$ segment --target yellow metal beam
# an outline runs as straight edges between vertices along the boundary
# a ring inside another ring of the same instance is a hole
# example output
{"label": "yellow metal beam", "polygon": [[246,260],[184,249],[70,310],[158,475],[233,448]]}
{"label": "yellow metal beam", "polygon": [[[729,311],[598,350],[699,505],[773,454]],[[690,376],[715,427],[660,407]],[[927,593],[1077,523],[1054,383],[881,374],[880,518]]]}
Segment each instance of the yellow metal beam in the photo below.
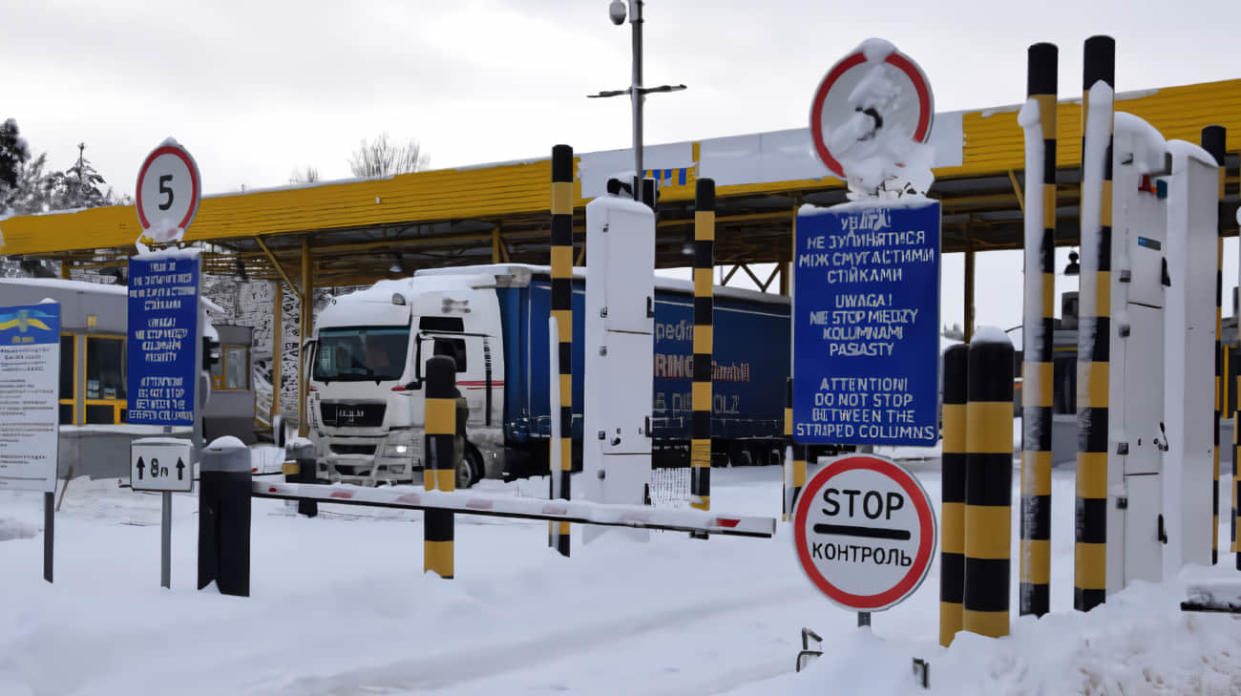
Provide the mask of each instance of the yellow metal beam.
{"label": "yellow metal beam", "polygon": [[280,276],[299,298],[302,296],[301,292],[288,276],[283,267],[279,261],[260,237],[254,237],[255,241],[260,248],[264,253]]}

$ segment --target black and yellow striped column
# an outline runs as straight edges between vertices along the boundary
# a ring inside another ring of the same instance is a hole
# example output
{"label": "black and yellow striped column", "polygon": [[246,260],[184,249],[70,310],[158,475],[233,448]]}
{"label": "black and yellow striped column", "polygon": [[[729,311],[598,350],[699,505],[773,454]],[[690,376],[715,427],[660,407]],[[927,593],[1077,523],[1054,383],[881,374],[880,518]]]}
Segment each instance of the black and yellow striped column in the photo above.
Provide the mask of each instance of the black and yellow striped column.
{"label": "black and yellow striped column", "polygon": [[[429,490],[454,491],[457,465],[454,440],[456,435],[455,360],[446,356],[434,356],[427,361],[426,372],[424,489]],[[454,517],[452,512],[441,510],[427,510],[424,514],[424,572],[436,572],[441,578],[450,579],[454,576]]]}
{"label": "black and yellow striped column", "polygon": [[1013,382],[1014,347],[1007,341],[981,340],[978,331],[968,349],[964,515],[965,539],[963,610],[963,630],[998,638],[1009,633],[1009,587],[1011,571],[1011,537]]}
{"label": "black and yellow striped column", "polygon": [[695,205],[693,344],[693,359],[691,457],[691,507],[703,510],[710,510],[711,438],[713,346],[713,283],[715,216],[715,188],[712,178],[697,179]]}
{"label": "black and yellow striped column", "polygon": [[807,455],[807,447],[796,443],[793,438],[793,381],[791,377],[786,379],[786,402],[784,414],[784,431],[786,442],[790,448],[792,457],[791,468],[791,491],[786,489],[786,497],[784,511],[784,517],[785,521],[791,520],[802,489],[805,484],[807,469],[806,465]]}
{"label": "black and yellow striped column", "polygon": [[946,648],[963,626],[963,608],[965,549],[965,516],[967,365],[968,345],[960,344],[949,347],[943,354],[942,457],[940,592],[940,644]]}
{"label": "black and yellow striped column", "polygon": [[1221,203],[1217,223],[1217,247],[1215,353],[1214,409],[1213,434],[1214,438],[1212,504],[1213,515],[1212,534],[1212,564],[1218,564],[1220,493],[1219,485],[1220,463],[1220,420],[1223,406],[1221,402],[1223,381],[1222,370],[1222,272],[1223,240],[1225,221],[1222,206],[1225,190],[1225,129],[1220,126],[1208,126],[1201,131],[1201,145],[1218,163],[1218,199]]}
{"label": "black and yellow striped column", "polygon": [[[557,321],[559,337],[559,370],[560,414],[549,414],[560,419],[560,441],[548,447],[560,447],[560,471],[550,472],[549,485],[552,477],[559,477],[559,497],[566,500],[571,499],[572,443],[572,294],[573,250],[572,225],[573,203],[573,149],[567,145],[555,145],[552,154],[551,239],[551,314]],[[549,522],[549,544],[565,556],[570,556],[570,524],[566,522]]]}
{"label": "black and yellow striped column", "polygon": [[[1104,162],[1087,163],[1083,157],[1083,198],[1087,197],[1085,173],[1088,166],[1100,166],[1103,171],[1099,221],[1082,220],[1082,278],[1093,272],[1093,283],[1081,282],[1077,384],[1078,450],[1076,480],[1074,607],[1085,612],[1106,600],[1106,524],[1109,410],[1111,249],[1112,195],[1112,116],[1106,119],[1109,125]],[[1115,41],[1109,36],[1092,36],[1085,41],[1082,120],[1083,152],[1087,151],[1086,135],[1090,105],[1089,90],[1100,79],[1114,89]],[[1099,226],[1097,235],[1092,229],[1096,222]]]}
{"label": "black and yellow striped column", "polygon": [[[1035,206],[1041,206],[1042,229],[1035,245],[1029,235],[1026,240],[1026,303],[1038,298],[1039,307],[1025,307],[1024,326],[1023,385],[1022,397],[1023,437],[1021,479],[1021,537],[1019,573],[1019,614],[1045,615],[1049,610],[1053,377],[1052,347],[1055,327],[1054,242],[1056,215],[1057,77],[1058,50],[1054,44],[1038,43],[1028,48],[1028,97],[1038,103],[1043,147],[1042,181],[1026,181],[1027,212]],[[1033,266],[1032,261],[1037,261],[1037,273]]]}

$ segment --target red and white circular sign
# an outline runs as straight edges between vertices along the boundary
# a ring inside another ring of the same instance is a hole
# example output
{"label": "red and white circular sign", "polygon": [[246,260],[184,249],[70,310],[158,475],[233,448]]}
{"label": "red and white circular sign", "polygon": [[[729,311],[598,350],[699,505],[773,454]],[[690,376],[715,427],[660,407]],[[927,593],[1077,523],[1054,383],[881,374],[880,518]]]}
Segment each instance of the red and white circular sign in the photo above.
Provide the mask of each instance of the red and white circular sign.
{"label": "red and white circular sign", "polygon": [[817,154],[831,172],[844,179],[847,175],[841,160],[859,155],[849,150],[866,152],[886,141],[924,143],[929,139],[934,115],[933,97],[927,78],[916,62],[882,39],[870,39],[830,68],[815,92],[810,113],[810,130]]}
{"label": "red and white circular sign", "polygon": [[139,171],[136,192],[136,206],[139,219],[148,240],[164,243],[178,242],[195,216],[201,196],[201,178],[195,161],[188,151],[170,137],[148,155]]}
{"label": "red and white circular sign", "polygon": [[854,611],[881,611],[901,602],[919,587],[929,570],[936,545],[936,522],[931,502],[921,484],[907,470],[885,458],[869,455],[851,455],[834,460],[810,480],[799,497],[794,519],[795,546],[800,563],[812,582],[836,604]]}

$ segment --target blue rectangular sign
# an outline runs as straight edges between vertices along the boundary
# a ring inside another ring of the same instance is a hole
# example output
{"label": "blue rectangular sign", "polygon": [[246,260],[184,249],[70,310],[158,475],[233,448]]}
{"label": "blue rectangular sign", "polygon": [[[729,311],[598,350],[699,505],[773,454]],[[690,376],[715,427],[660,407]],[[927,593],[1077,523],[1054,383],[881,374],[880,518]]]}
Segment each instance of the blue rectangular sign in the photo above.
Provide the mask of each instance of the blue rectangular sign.
{"label": "blue rectangular sign", "polygon": [[793,440],[805,444],[900,445],[931,446],[937,441],[939,337],[940,203],[931,200],[901,201],[889,205],[853,203],[832,208],[802,211],[797,217],[793,322],[794,340]]}
{"label": "blue rectangular sign", "polygon": [[179,426],[194,425],[198,339],[200,266],[197,255],[168,255],[151,258],[131,257],[129,264],[127,367],[127,421],[132,424]]}

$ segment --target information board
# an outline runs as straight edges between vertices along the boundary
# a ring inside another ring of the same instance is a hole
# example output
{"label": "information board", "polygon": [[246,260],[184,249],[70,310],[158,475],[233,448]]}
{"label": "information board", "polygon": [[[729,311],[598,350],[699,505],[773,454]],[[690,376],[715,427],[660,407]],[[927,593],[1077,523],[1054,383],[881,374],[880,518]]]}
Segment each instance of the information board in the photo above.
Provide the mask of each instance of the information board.
{"label": "information board", "polygon": [[170,426],[194,425],[196,376],[198,370],[200,266],[197,254],[161,253],[149,256],[131,258],[129,262],[127,369],[127,391],[129,395],[127,422],[134,424]]}
{"label": "information board", "polygon": [[40,305],[0,307],[0,489],[54,492],[58,457],[60,343],[60,304],[44,303]]}
{"label": "information board", "polygon": [[827,208],[804,207],[797,217],[793,314],[794,350],[794,441],[805,444],[909,445],[930,447],[937,439],[940,247],[940,206],[935,200],[907,197],[898,201],[853,203]]}

